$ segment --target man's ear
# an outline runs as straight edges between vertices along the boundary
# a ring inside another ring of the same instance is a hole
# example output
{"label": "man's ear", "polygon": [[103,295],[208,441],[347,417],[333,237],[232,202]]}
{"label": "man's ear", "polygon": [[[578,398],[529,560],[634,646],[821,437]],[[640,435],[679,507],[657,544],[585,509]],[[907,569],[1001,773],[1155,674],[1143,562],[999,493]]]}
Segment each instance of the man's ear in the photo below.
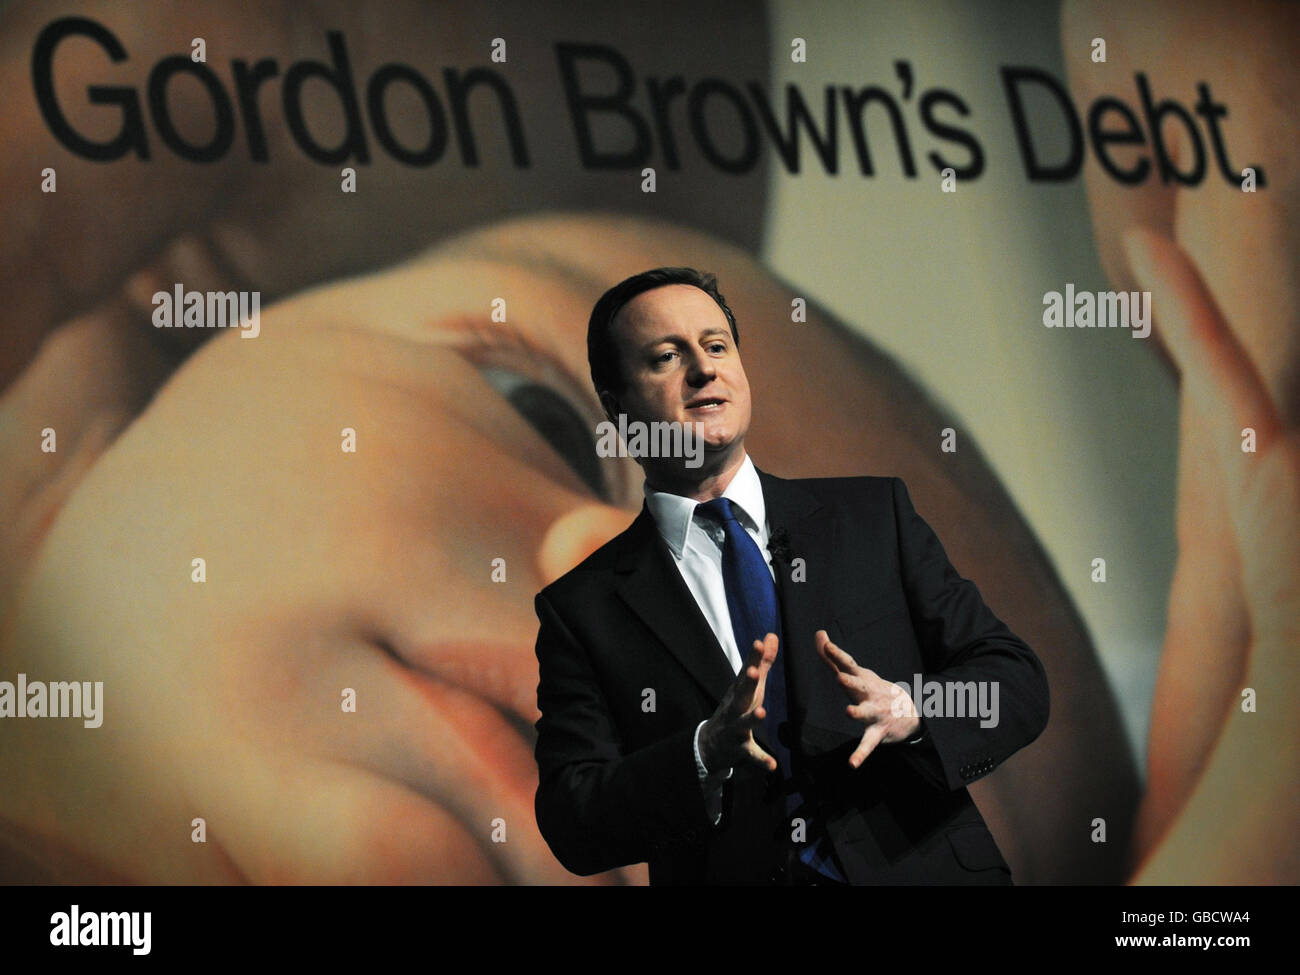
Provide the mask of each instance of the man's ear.
{"label": "man's ear", "polygon": [[600,402],[608,419],[612,422],[617,423],[618,414],[621,412],[618,400],[612,393],[607,390],[602,390],[599,395]]}

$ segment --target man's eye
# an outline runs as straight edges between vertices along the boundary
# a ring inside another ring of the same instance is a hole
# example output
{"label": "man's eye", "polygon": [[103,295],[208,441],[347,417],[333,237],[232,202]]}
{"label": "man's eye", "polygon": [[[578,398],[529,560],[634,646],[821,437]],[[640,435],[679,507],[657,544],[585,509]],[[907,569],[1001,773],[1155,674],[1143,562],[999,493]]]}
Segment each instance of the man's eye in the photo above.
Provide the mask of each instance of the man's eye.
{"label": "man's eye", "polygon": [[494,366],[479,366],[480,372],[486,380],[551,446],[597,497],[609,500],[595,446],[594,434],[578,411],[561,395],[532,379],[502,367]]}
{"label": "man's eye", "polygon": [[665,362],[678,354],[675,351],[669,350],[658,355],[655,362]]}

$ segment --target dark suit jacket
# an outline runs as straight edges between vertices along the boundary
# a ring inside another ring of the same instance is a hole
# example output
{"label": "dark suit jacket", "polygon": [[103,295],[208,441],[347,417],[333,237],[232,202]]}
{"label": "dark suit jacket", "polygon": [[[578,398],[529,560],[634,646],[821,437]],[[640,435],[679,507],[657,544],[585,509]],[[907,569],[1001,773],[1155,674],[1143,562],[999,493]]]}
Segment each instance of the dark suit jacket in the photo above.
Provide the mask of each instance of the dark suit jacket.
{"label": "dark suit jacket", "polygon": [[[779,653],[785,655],[793,756],[804,796],[814,801],[848,877],[854,883],[1008,883],[1011,874],[966,787],[1040,735],[1048,718],[1048,688],[1040,660],[984,604],[975,585],[953,570],[936,535],[914,510],[902,480],[876,477],[786,480],[759,471],[771,532],[789,536],[785,552],[771,543],[784,631]],[[713,712],[734,676],[721,647],[681,576],[646,507],[629,528],[537,595],[539,683],[537,822],[551,849],[566,868],[581,876],[648,860],[651,883],[766,883],[778,878],[789,833],[777,773],[739,767],[725,789],[721,824],[710,823],[694,762],[693,730]],[[932,680],[998,682],[999,723],[981,729],[979,715],[923,717],[927,735],[921,743],[880,745],[857,771],[846,763],[866,727],[845,713],[848,697],[814,647],[814,632],[824,628],[837,645],[886,679],[911,682],[917,672]]]}

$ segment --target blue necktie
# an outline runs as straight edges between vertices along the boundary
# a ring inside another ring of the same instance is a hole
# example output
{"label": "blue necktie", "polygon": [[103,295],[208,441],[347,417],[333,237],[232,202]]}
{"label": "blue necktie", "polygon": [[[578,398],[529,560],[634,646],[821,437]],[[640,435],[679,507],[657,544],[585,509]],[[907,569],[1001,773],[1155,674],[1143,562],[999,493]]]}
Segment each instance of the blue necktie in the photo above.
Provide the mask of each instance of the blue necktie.
{"label": "blue necktie", "polygon": [[[787,654],[774,582],[758,545],[738,521],[727,498],[718,498],[701,504],[699,509],[724,527],[725,537],[722,556],[723,579],[734,636],[744,666],[753,650],[754,641],[763,639],[768,632],[775,633],[780,641],[777,660],[767,673],[763,704],[766,714],[763,726],[786,786],[787,813],[792,817],[799,814],[805,800],[791,783],[792,769],[790,752],[780,732],[787,721],[787,700],[784,662]],[[829,842],[815,831],[813,822],[805,816],[808,826],[808,842],[801,845],[799,857],[804,863],[828,877],[845,883],[844,878],[830,857]]]}

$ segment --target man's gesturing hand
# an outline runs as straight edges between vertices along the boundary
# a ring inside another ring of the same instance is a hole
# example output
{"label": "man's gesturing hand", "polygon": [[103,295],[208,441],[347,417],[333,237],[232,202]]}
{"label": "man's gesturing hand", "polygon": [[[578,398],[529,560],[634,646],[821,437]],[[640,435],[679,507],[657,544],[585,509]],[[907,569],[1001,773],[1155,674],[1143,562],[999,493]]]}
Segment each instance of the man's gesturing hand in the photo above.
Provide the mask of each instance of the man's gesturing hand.
{"label": "man's gesturing hand", "polygon": [[907,740],[915,735],[920,725],[920,719],[906,691],[898,685],[882,678],[869,669],[860,667],[850,655],[831,642],[825,630],[819,630],[815,635],[818,652],[834,671],[853,703],[847,707],[848,714],[868,725],[858,747],[849,758],[850,765],[857,769],[881,742],[890,743]]}
{"label": "man's gesturing hand", "polygon": [[770,771],[777,768],[777,760],[763,750],[753,738],[752,729],[762,722],[766,714],[762,705],[767,673],[776,658],[779,640],[775,634],[769,632],[762,641],[754,641],[748,661],[722,699],[714,713],[700,730],[699,743],[702,761],[710,773],[732,767],[745,760],[753,761]]}

